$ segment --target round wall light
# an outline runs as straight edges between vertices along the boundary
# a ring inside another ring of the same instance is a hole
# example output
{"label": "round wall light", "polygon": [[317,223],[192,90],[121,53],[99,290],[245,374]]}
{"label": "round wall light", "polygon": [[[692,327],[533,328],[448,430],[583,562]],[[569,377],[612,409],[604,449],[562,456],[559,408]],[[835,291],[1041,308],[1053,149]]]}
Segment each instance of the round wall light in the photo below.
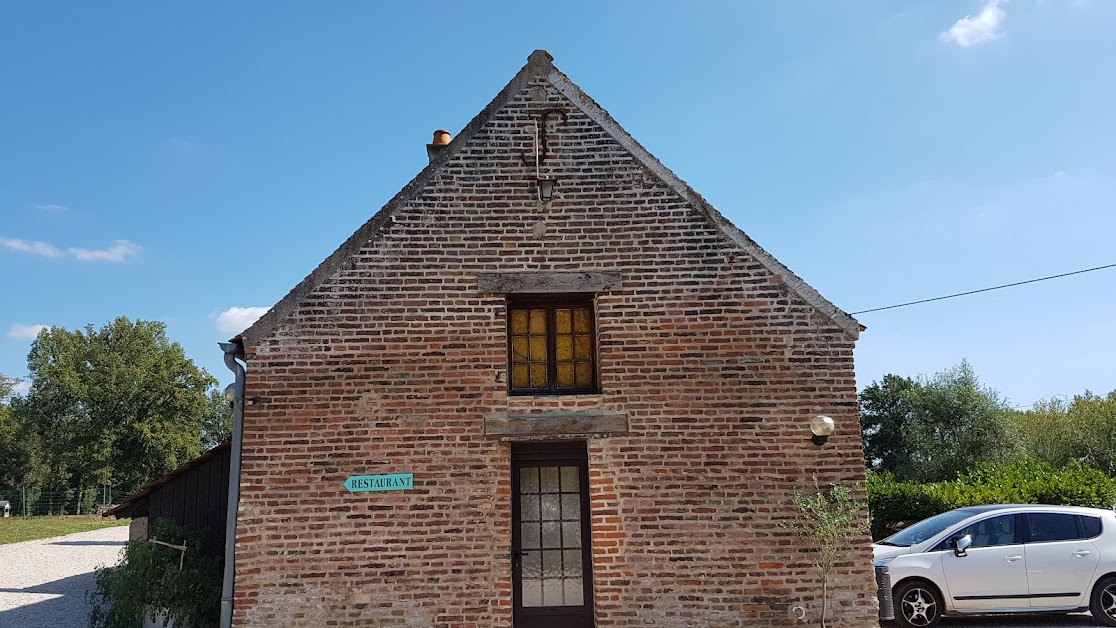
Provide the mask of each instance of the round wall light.
{"label": "round wall light", "polygon": [[813,436],[812,440],[814,444],[819,446],[825,444],[830,436],[835,432],[835,424],[832,418],[822,415],[818,415],[811,420],[810,427]]}

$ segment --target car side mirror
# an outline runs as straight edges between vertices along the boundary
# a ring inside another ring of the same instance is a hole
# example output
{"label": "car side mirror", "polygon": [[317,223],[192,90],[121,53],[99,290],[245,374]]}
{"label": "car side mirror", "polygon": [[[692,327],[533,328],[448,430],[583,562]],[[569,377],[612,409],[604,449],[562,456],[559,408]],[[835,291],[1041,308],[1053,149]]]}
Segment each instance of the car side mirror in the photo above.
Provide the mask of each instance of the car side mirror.
{"label": "car side mirror", "polygon": [[954,552],[957,557],[963,557],[967,555],[967,551],[972,545],[972,536],[967,534],[955,540],[954,548]]}

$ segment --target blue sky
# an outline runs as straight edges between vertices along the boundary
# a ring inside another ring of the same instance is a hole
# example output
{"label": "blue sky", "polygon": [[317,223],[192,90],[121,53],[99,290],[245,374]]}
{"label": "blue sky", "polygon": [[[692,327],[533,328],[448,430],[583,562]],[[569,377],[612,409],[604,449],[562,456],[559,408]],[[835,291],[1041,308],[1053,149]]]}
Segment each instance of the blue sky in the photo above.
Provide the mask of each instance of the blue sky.
{"label": "blue sky", "polygon": [[[1116,228],[1116,82],[1110,79],[1116,52],[1116,3],[1100,1],[742,2],[263,3],[4,3],[0,18],[0,374],[24,376],[31,334],[40,326],[98,326],[118,316],[162,320],[190,357],[224,382],[231,379],[215,343],[232,335],[243,313],[274,304],[422,168],[433,129],[460,130],[506,84],[536,47],[550,50],[556,64],[653,153],[759,243],[841,308],[854,311],[1113,263]],[[1020,406],[1047,397],[1116,389],[1116,268],[1042,283],[857,317],[869,328],[857,346],[859,386],[888,374],[931,374],[968,358],[984,381]]]}

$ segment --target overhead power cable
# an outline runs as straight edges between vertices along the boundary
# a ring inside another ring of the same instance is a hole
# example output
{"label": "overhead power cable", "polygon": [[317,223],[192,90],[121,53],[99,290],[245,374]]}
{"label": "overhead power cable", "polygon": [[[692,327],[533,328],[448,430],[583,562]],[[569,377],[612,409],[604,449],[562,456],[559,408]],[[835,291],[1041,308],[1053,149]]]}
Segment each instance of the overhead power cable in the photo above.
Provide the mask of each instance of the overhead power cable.
{"label": "overhead power cable", "polygon": [[850,313],[853,315],[875,312],[958,297],[1027,284],[1101,270],[1116,267],[1116,263],[1107,265],[1064,273],[1055,275],[975,290],[904,303]]}

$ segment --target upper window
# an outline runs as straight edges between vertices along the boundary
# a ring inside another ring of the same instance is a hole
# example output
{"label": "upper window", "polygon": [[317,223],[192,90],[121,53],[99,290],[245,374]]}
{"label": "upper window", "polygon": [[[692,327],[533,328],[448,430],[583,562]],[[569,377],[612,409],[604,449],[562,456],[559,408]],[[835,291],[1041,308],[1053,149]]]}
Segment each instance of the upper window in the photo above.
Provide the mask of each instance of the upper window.
{"label": "upper window", "polygon": [[570,298],[533,299],[519,298],[509,301],[508,332],[510,378],[510,391],[514,394],[568,394],[597,392],[594,338],[594,311],[592,298]]}
{"label": "upper window", "polygon": [[1102,526],[1100,517],[1084,515],[1078,515],[1082,528],[1083,538],[1088,539],[1094,538],[1100,535],[1102,530]]}
{"label": "upper window", "polygon": [[1056,541],[1075,540],[1085,538],[1080,530],[1077,516],[1070,514],[1043,512],[1045,513],[1031,513],[1027,514],[1028,528],[1028,537],[1027,542],[1032,543]]}
{"label": "upper window", "polygon": [[1016,544],[1016,515],[1010,514],[989,518],[974,524],[961,531],[959,535],[971,535],[972,543],[971,548],[991,547]]}

